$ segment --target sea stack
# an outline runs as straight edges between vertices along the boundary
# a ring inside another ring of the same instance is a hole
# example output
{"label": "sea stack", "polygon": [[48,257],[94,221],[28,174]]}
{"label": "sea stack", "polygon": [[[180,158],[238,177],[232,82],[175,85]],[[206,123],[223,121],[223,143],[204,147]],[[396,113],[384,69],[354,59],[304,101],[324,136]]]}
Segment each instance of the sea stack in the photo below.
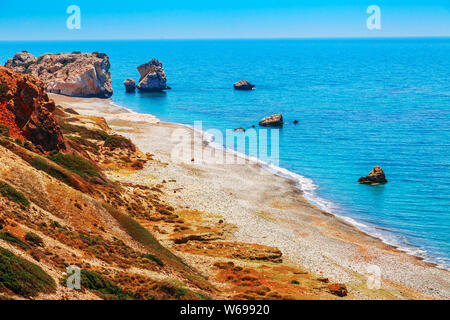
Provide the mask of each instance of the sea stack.
{"label": "sea stack", "polygon": [[137,68],[140,74],[139,83],[137,87],[140,92],[161,92],[165,90],[172,89],[166,85],[166,75],[164,71],[162,63],[155,59],[153,59],[147,63],[141,65]]}
{"label": "sea stack", "polygon": [[378,166],[377,166],[373,168],[373,169],[367,176],[359,178],[358,183],[363,184],[377,185],[378,184],[384,184],[388,182],[385,176],[385,174],[382,168]]}
{"label": "sea stack", "polygon": [[46,53],[38,58],[25,51],[17,53],[13,58],[8,60],[5,66],[17,72],[25,74],[29,74],[38,78],[43,82],[47,92],[71,96],[109,98],[113,92],[111,84],[110,63],[109,58],[106,54],[97,52],[89,53],[74,52],[72,53]]}
{"label": "sea stack", "polygon": [[279,127],[283,126],[283,119],[282,114],[275,114],[277,115],[272,115],[268,117],[262,119],[259,123],[260,126],[273,127]]}
{"label": "sea stack", "polygon": [[136,88],[136,85],[134,80],[130,78],[129,78],[124,81],[124,85],[127,93],[134,93]]}
{"label": "sea stack", "polygon": [[249,81],[245,80],[240,80],[234,84],[234,89],[237,90],[247,91],[251,90],[256,86],[252,84]]}

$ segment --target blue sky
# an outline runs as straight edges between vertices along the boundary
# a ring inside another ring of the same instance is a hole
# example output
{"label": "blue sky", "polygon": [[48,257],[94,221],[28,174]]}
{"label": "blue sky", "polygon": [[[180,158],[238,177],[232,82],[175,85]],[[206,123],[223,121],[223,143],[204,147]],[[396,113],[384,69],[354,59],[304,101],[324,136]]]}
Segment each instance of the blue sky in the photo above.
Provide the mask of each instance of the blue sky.
{"label": "blue sky", "polygon": [[[10,1],[0,0],[0,40],[59,40],[102,39],[163,39],[218,38],[315,38],[362,37],[450,36],[450,0],[309,0],[206,0],[126,1],[122,0],[96,1],[40,1],[32,0]],[[81,30],[66,29],[67,7],[74,4],[81,8]],[[381,30],[367,30],[366,23],[368,16],[366,10],[369,5],[378,5],[381,10]]]}

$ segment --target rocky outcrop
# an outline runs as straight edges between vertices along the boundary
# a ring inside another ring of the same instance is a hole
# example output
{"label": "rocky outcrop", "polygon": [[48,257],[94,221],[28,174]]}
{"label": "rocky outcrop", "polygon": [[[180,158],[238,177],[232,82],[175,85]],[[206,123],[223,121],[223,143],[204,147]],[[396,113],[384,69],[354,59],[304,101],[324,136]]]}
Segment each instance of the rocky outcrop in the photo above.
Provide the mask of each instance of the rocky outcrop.
{"label": "rocky outcrop", "polygon": [[20,74],[4,67],[0,67],[0,123],[9,129],[9,133],[13,138],[26,139],[46,151],[55,150],[65,150],[66,148],[63,136],[59,126],[55,120],[52,113],[55,109],[55,104],[46,94],[44,86],[40,80],[32,76]]}
{"label": "rocky outcrop", "polygon": [[282,114],[278,114],[276,115],[272,115],[268,117],[262,119],[259,123],[260,126],[273,127],[279,126],[283,126],[283,119]]}
{"label": "rocky outcrop", "polygon": [[39,78],[44,84],[47,91],[48,92],[72,96],[109,98],[113,92],[111,85],[110,64],[108,55],[96,52],[92,53],[62,53],[58,54],[50,53],[45,54],[36,59],[33,55],[27,52],[19,52],[4,65],[12,69],[17,72],[22,73],[29,74]]}
{"label": "rocky outcrop", "polygon": [[136,84],[134,80],[130,78],[129,78],[124,81],[124,85],[126,90],[126,92],[131,93],[135,92],[136,86]]}
{"label": "rocky outcrop", "polygon": [[336,283],[337,284],[332,284],[328,285],[328,288],[332,294],[340,297],[344,297],[347,296],[348,292],[347,288],[344,284],[340,284]]}
{"label": "rocky outcrop", "polygon": [[11,59],[9,59],[5,65],[5,67],[13,69],[17,72],[24,73],[30,65],[36,62],[37,58],[33,55],[27,52],[28,51],[23,51],[15,54],[15,56]]}
{"label": "rocky outcrop", "polygon": [[373,169],[367,176],[359,178],[358,183],[363,184],[368,184],[373,185],[380,184],[384,184],[388,182],[385,176],[385,174],[382,168],[378,166],[377,166],[373,168]]}
{"label": "rocky outcrop", "polygon": [[249,91],[247,90],[251,90],[256,86],[252,84],[249,81],[245,80],[240,80],[234,84],[234,89],[238,90]]}
{"label": "rocky outcrop", "polygon": [[137,87],[139,91],[144,92],[159,92],[170,89],[167,85],[166,75],[161,62],[155,59],[153,59],[149,62],[141,65],[137,68],[140,74],[139,83]]}

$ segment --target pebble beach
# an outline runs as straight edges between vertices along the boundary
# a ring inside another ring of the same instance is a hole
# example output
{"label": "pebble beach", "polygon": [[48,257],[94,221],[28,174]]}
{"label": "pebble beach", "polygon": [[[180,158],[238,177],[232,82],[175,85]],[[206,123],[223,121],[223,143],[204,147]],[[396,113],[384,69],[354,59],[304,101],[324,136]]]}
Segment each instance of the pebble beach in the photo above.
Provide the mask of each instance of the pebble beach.
{"label": "pebble beach", "polygon": [[[57,104],[65,108],[71,108],[83,115],[103,116],[112,130],[131,139],[143,152],[152,154],[160,162],[146,165],[138,174],[113,177],[119,180],[128,180],[144,185],[163,180],[172,181],[170,187],[174,191],[165,195],[167,201],[180,207],[189,208],[217,214],[234,227],[231,236],[233,240],[277,247],[282,251],[284,259],[331,280],[348,284],[357,299],[378,298],[382,299],[397,298],[396,292],[407,292],[418,299],[450,299],[450,276],[448,271],[410,255],[369,235],[331,214],[321,210],[306,200],[293,181],[273,174],[263,168],[257,163],[247,159],[238,163],[225,164],[210,160],[226,156],[223,150],[214,149],[202,139],[202,134],[180,124],[162,122],[154,116],[135,113],[116,105],[110,100],[90,98],[75,98],[50,94]],[[174,157],[174,150],[184,149],[194,151],[183,158]],[[369,283],[374,276],[380,280],[380,286],[375,288]],[[183,140],[175,137],[189,137]]]}

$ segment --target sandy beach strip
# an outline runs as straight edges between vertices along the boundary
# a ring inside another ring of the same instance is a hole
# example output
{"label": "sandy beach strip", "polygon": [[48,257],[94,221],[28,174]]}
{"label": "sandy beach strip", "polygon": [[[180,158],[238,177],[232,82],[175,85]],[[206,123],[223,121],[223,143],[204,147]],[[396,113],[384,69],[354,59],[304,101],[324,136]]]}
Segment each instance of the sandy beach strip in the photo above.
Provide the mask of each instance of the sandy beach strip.
{"label": "sandy beach strip", "polygon": [[[167,201],[176,205],[212,212],[222,216],[225,221],[236,226],[233,236],[236,241],[262,244],[279,248],[283,253],[284,258],[310,271],[328,278],[332,281],[346,283],[356,298],[387,298],[391,291],[402,292],[419,299],[433,298],[450,300],[450,273],[433,265],[384,243],[329,213],[323,211],[306,201],[293,181],[274,175],[252,161],[236,164],[224,164],[216,160],[225,156],[224,152],[214,149],[202,140],[201,134],[183,125],[160,122],[155,116],[137,114],[113,104],[111,100],[98,99],[74,98],[50,94],[56,103],[66,108],[71,108],[84,115],[94,115],[104,117],[115,132],[130,138],[144,152],[149,152],[164,165],[149,164],[137,174],[127,178],[141,184],[154,183],[163,179],[167,181],[176,180],[170,185],[176,193],[166,194]],[[380,270],[381,288],[377,289],[367,285],[367,281],[375,277]],[[183,158],[174,157],[174,150],[189,149],[196,151]],[[191,137],[185,141],[179,137]],[[125,179],[118,175],[116,179]]]}

